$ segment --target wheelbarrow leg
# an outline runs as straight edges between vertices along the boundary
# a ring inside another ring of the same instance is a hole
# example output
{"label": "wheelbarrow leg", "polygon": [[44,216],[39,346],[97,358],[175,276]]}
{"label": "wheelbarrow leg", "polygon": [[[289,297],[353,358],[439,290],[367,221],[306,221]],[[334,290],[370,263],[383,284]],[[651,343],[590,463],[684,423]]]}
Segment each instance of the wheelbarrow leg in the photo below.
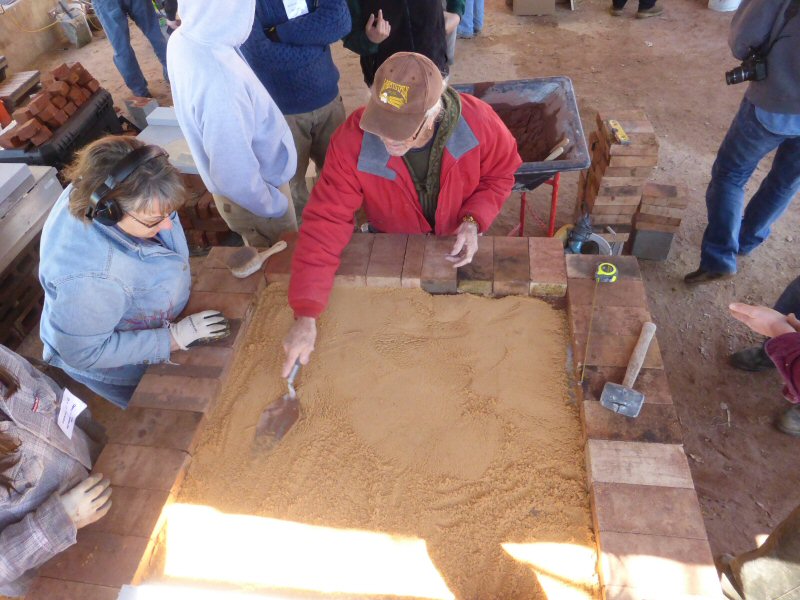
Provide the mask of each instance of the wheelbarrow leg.
{"label": "wheelbarrow leg", "polygon": [[558,198],[560,183],[560,172],[558,172],[551,179],[546,182],[552,186],[550,216],[547,237],[553,237],[555,232],[555,225],[558,202]]}
{"label": "wheelbarrow leg", "polygon": [[520,199],[519,220],[518,225],[511,229],[507,235],[509,237],[515,237],[513,236],[523,237],[524,233],[525,219],[527,200],[526,196],[527,192],[522,192]]}

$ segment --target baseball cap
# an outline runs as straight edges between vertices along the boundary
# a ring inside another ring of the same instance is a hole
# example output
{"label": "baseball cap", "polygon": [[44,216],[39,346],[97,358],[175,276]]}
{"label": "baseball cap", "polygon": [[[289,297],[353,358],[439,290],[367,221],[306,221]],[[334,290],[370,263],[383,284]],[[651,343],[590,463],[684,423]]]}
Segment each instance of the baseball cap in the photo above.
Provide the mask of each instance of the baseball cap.
{"label": "baseball cap", "polygon": [[391,140],[402,141],[412,137],[424,120],[425,113],[433,107],[441,96],[443,88],[443,79],[439,70],[430,59],[420,54],[407,52],[399,52],[386,59],[376,72],[370,98],[361,118],[360,125],[363,130]]}

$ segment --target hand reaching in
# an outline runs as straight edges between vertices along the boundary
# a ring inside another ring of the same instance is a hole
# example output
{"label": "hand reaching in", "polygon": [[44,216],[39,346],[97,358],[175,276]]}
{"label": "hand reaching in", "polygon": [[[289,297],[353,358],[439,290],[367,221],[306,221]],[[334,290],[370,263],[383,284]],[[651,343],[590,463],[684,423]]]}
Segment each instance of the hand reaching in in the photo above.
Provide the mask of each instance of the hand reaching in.
{"label": "hand reaching in", "polygon": [[797,331],[800,327],[800,323],[793,314],[787,316],[773,309],[763,306],[755,306],[742,303],[733,303],[728,306],[732,316],[746,325],[752,330],[768,337],[775,337],[783,334]]}
{"label": "hand reaching in", "polygon": [[284,339],[283,346],[286,353],[286,357],[282,371],[282,377],[287,378],[296,361],[299,360],[302,365],[307,365],[310,359],[310,356],[314,349],[317,332],[316,327],[316,319],[309,317],[300,317],[297,318]]}
{"label": "hand reaching in", "polygon": [[366,37],[374,44],[379,44],[388,38],[391,31],[391,27],[388,21],[383,18],[382,12],[379,8],[377,19],[376,19],[374,14],[370,14],[370,15],[365,28]]}
{"label": "hand reaching in", "polygon": [[470,263],[478,249],[478,226],[473,222],[464,220],[456,231],[456,239],[450,254],[445,258],[454,263],[453,268],[461,267]]}

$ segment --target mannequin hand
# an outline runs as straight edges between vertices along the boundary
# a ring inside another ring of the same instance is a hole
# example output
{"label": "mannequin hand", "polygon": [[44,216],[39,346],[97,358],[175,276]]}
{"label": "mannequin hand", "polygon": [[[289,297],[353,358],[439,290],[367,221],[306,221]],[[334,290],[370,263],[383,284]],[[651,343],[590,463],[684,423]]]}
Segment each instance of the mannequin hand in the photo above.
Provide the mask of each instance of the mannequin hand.
{"label": "mannequin hand", "polygon": [[230,325],[228,321],[219,311],[207,310],[189,316],[176,323],[170,323],[169,329],[173,339],[180,349],[187,350],[191,345],[215,340],[223,338],[230,334]]}
{"label": "mannequin hand", "polygon": [[98,473],[88,477],[76,485],[69,491],[61,495],[60,499],[67,514],[78,529],[95,522],[104,516],[109,510],[111,506],[110,498],[112,491],[110,487],[110,481]]}
{"label": "mannequin hand", "polygon": [[287,378],[296,361],[299,360],[302,365],[308,364],[310,356],[314,349],[317,332],[316,327],[316,319],[309,317],[301,317],[297,318],[284,339],[283,346],[286,353],[286,357],[282,371],[282,377]]}
{"label": "mannequin hand", "polygon": [[[464,221],[456,231],[456,240],[450,255],[446,256],[446,260],[456,263],[452,266],[455,268],[469,264],[472,260],[478,248],[478,229],[476,224],[469,221]],[[463,250],[463,257],[461,255]]]}
{"label": "mannequin hand", "polygon": [[365,28],[365,32],[368,39],[375,44],[379,44],[388,38],[391,31],[391,27],[388,21],[384,20],[382,13],[379,9],[377,19],[376,19],[374,14],[370,14],[368,21]]}

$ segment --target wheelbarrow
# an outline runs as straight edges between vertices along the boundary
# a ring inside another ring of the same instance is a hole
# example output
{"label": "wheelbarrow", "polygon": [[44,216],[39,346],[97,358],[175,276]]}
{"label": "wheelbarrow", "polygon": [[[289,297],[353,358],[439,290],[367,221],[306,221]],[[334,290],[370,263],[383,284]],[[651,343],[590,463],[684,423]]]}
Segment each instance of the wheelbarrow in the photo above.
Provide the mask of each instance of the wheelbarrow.
{"label": "wheelbarrow", "polygon": [[[457,91],[473,95],[492,106],[517,140],[518,150],[523,162],[515,174],[514,190],[522,191],[520,207],[520,225],[513,231],[521,235],[524,225],[527,200],[526,193],[546,183],[552,186],[550,217],[547,236],[552,237],[555,230],[555,221],[561,172],[578,171],[589,168],[591,161],[571,81],[568,77],[559,76],[532,79],[453,85]],[[566,138],[569,142],[563,153],[553,160],[545,161],[551,150]]]}

